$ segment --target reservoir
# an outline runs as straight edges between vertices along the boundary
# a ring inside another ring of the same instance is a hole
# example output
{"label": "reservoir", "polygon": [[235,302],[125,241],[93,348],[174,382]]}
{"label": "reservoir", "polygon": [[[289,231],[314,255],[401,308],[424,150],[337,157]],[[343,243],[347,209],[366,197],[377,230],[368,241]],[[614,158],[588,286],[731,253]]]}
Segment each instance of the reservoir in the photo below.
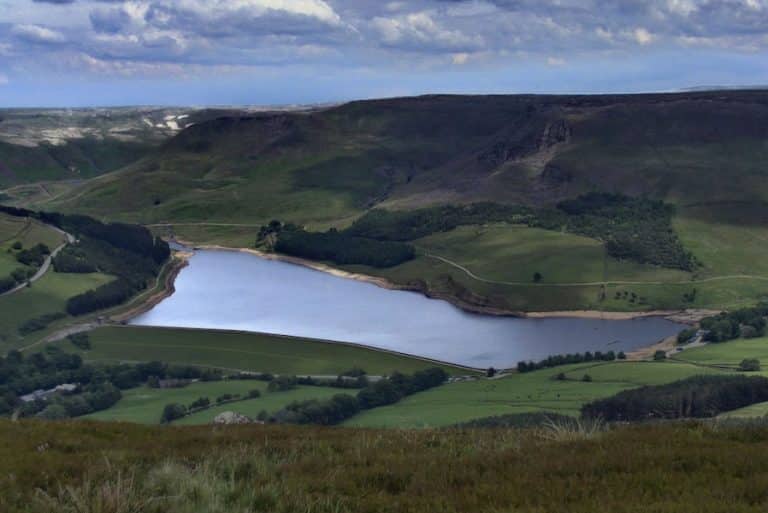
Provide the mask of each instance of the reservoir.
{"label": "reservoir", "polygon": [[199,250],[190,258],[189,265],[181,271],[175,282],[175,293],[145,313],[131,320],[131,324],[151,326],[199,328],[253,331],[355,343],[475,367],[510,368],[522,360],[538,360],[554,354],[593,351],[629,351],[652,344],[683,329],[683,325],[658,317],[623,320],[560,318],[538,319],[490,316],[467,313],[442,300],[430,299],[418,293],[385,289],[372,284],[336,276],[297,265],[263,258],[247,253],[231,251]]}

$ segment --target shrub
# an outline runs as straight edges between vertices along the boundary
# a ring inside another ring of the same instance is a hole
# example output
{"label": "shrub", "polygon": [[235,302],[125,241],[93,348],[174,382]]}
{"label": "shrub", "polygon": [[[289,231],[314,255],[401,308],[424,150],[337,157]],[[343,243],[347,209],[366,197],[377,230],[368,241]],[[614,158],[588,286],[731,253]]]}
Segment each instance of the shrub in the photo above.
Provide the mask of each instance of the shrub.
{"label": "shrub", "polygon": [[45,314],[35,318],[29,319],[19,326],[18,330],[21,335],[24,336],[33,332],[42,330],[48,327],[48,325],[55,321],[66,317],[65,312],[52,312],[54,313]]}
{"label": "shrub", "polygon": [[92,348],[89,336],[87,333],[77,333],[75,334],[70,334],[67,338],[73,345],[79,349],[84,350],[89,350]]}
{"label": "shrub", "polygon": [[584,382],[592,382],[593,380],[591,376],[592,375],[586,374],[582,377],[581,381]]}
{"label": "shrub", "polygon": [[267,390],[270,392],[277,392],[290,390],[296,388],[297,384],[297,381],[295,377],[287,376],[278,376],[268,383]]}
{"label": "shrub", "polygon": [[680,345],[688,343],[692,338],[696,335],[697,331],[695,328],[687,328],[678,333],[677,338],[677,344]]}
{"label": "shrub", "polygon": [[161,417],[161,423],[169,423],[177,419],[184,417],[187,413],[187,408],[183,405],[176,403],[172,403],[166,405],[163,410]]}
{"label": "shrub", "polygon": [[210,405],[210,401],[208,397],[200,397],[194,401],[189,405],[189,409],[191,410],[202,409],[206,408]]}
{"label": "shrub", "polygon": [[666,351],[662,350],[657,350],[654,352],[653,359],[655,361],[661,361],[666,359],[667,358]]}
{"label": "shrub", "polygon": [[739,371],[750,372],[761,371],[761,365],[759,360],[753,358],[751,359],[745,359],[740,362],[739,367]]}
{"label": "shrub", "polygon": [[258,389],[253,389],[248,392],[248,398],[254,399],[252,398],[257,398],[261,397],[261,391]]}

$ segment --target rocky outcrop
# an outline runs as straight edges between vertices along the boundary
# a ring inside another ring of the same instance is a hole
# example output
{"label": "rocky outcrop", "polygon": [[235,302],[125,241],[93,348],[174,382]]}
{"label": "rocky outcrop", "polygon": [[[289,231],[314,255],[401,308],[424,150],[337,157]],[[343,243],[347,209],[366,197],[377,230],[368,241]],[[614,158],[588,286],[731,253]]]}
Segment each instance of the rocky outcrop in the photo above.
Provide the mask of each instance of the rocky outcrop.
{"label": "rocky outcrop", "polygon": [[236,412],[231,411],[227,411],[219,414],[213,420],[213,424],[222,425],[227,425],[250,424],[255,422],[251,418]]}

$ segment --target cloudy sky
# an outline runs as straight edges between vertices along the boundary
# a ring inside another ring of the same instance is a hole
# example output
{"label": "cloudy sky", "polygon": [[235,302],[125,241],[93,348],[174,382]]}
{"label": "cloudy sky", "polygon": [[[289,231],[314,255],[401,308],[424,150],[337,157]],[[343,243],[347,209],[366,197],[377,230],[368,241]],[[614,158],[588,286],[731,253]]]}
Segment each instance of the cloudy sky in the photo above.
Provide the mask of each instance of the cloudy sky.
{"label": "cloudy sky", "polygon": [[281,104],[330,102],[348,99],[439,92],[624,92],[671,90],[698,86],[768,84],[768,0],[413,0],[409,1],[355,0],[0,0],[0,106],[171,104]]}

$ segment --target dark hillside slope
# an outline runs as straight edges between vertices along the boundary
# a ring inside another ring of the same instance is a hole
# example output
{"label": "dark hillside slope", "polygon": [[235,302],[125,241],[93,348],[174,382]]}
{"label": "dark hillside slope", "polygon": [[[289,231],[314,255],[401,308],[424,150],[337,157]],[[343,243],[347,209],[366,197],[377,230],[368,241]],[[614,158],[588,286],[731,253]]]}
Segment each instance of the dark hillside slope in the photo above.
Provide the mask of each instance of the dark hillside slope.
{"label": "dark hillside slope", "polygon": [[585,96],[430,96],[354,102],[330,109],[305,113],[278,113],[216,119],[191,126],[166,143],[160,151],[116,173],[101,177],[56,207],[147,222],[182,221],[260,222],[274,217],[295,222],[329,224],[343,222],[374,205],[407,209],[425,204],[490,200],[505,203],[548,204],[592,189],[649,196],[683,205],[733,201],[768,202],[768,91],[729,91],[669,94]]}

